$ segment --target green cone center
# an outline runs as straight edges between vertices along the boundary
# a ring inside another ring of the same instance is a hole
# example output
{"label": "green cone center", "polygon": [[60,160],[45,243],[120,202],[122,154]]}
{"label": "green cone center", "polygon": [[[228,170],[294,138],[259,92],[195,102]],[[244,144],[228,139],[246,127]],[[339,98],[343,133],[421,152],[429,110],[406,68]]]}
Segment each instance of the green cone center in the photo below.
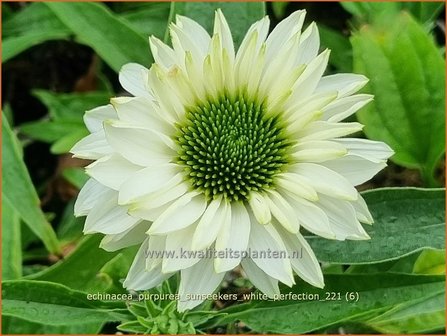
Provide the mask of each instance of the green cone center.
{"label": "green cone center", "polygon": [[234,100],[224,97],[214,103],[208,102],[188,109],[182,123],[178,125],[179,133],[176,139],[179,148],[177,162],[184,166],[184,171],[193,189],[198,189],[203,191],[209,199],[222,195],[229,200],[245,200],[251,191],[260,191],[271,188],[275,177],[287,162],[287,154],[289,145],[282,126],[277,117],[266,117],[265,106],[240,96]]}

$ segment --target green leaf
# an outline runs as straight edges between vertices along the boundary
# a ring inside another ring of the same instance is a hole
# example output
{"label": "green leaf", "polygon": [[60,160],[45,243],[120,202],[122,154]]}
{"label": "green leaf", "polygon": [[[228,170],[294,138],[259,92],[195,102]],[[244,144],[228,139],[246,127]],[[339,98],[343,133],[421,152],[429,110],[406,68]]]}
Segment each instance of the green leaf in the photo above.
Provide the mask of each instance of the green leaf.
{"label": "green leaf", "polygon": [[391,159],[402,166],[420,169],[427,183],[433,185],[433,172],[441,156],[445,151],[445,62],[430,35],[407,14],[402,13],[389,25],[366,26],[353,36],[352,41],[354,56],[354,71],[365,74],[370,80],[366,91],[375,95],[374,101],[356,115],[365,126],[364,131],[369,138],[383,141],[389,144],[397,153]]}
{"label": "green leaf", "polygon": [[81,42],[93,48],[104,61],[113,69],[118,72],[123,65],[130,62],[135,62],[147,66],[152,62],[147,38],[133,29],[126,20],[121,18],[112,12],[104,5],[99,3],[83,2],[60,2],[58,3],[45,3],[56,15],[76,36]]}
{"label": "green leaf", "polygon": [[356,241],[337,241],[325,239],[317,236],[310,236],[306,237],[320,261],[338,264],[361,264],[376,263],[396,259],[427,248],[443,248],[445,244],[445,189],[391,188],[383,188],[362,193],[375,221],[372,226],[366,225],[364,226],[371,238],[370,240]]}
{"label": "green leaf", "polygon": [[320,34],[321,48],[329,48],[331,51],[331,56],[329,60],[330,64],[336,67],[338,71],[343,72],[352,72],[352,48],[348,38],[337,31],[323,25],[318,25],[318,29]]}
{"label": "green leaf", "polygon": [[59,121],[55,122],[48,120],[44,120],[46,121],[41,121],[25,123],[20,126],[20,132],[28,136],[33,139],[49,143],[52,143],[60,139],[75,130],[79,130],[81,129],[85,130],[85,126],[80,122],[66,121]]}
{"label": "green leaf", "polygon": [[26,320],[31,322],[57,326],[66,326],[80,324],[84,324],[113,321],[121,321],[127,319],[126,309],[114,309],[115,302],[108,303],[96,300],[88,300],[85,293],[73,290],[65,286],[49,282],[22,280],[11,280],[2,283],[2,315],[14,317]]}
{"label": "green leaf", "polygon": [[272,9],[274,14],[277,19],[281,19],[285,17],[286,11],[286,9],[289,4],[289,2],[275,1],[273,2],[271,2]]}
{"label": "green leaf", "polygon": [[19,279],[22,275],[22,261],[20,220],[19,216],[7,199],[3,195],[2,200],[2,279],[6,280]]}
{"label": "green leaf", "polygon": [[55,17],[53,13],[42,3],[32,3],[5,21],[2,27],[2,34],[3,38],[2,45],[2,61],[5,62],[25,50],[36,45],[48,40],[65,39],[69,36],[70,32],[60,20]]}
{"label": "green leaf", "polygon": [[55,120],[69,122],[78,122],[83,123],[82,119],[85,111],[92,109],[101,105],[104,105],[108,103],[110,99],[110,92],[98,92],[76,93],[59,93],[43,90],[33,90],[33,94],[47,107],[51,118]]}
{"label": "green leaf", "polygon": [[[104,272],[103,268],[108,262],[121,253],[127,255],[134,255],[136,251],[134,248],[129,248],[122,252],[108,252],[98,247],[102,238],[101,235],[91,235],[84,238],[74,251],[64,259],[43,271],[28,276],[27,279],[56,282],[77,290],[90,291],[106,291],[112,288],[113,284],[113,279],[111,275]],[[127,264],[123,266],[126,273],[130,267],[131,258],[129,258]]]}
{"label": "green leaf", "polygon": [[380,274],[351,275],[341,275],[337,274],[325,275],[325,289],[318,289],[300,281],[291,289],[285,287],[283,294],[293,293],[297,294],[316,295],[311,299],[296,299],[272,301],[256,301],[246,304],[233,306],[219,311],[229,315],[215,320],[213,326],[227,324],[239,320],[255,332],[263,333],[294,334],[301,334],[339,324],[343,322],[360,320],[372,313],[379,312],[399,304],[444,292],[444,276],[421,276],[402,274],[378,273]]}
{"label": "green leaf", "polygon": [[214,18],[215,11],[220,8],[225,16],[231,29],[232,34],[235,46],[239,46],[250,26],[256,21],[261,19],[265,14],[265,3],[261,2],[172,2],[171,5],[172,6],[171,10],[176,14],[180,14],[188,17],[196,21],[200,24],[211,34],[213,30]]}
{"label": "green leaf", "polygon": [[40,207],[40,202],[20,153],[21,151],[17,140],[3,114],[2,116],[2,165],[3,169],[2,176],[2,194],[4,198],[20,216],[28,226],[43,242],[48,250],[53,253],[59,253],[60,249],[58,241],[54,231],[46,219]]}
{"label": "green leaf", "polygon": [[442,331],[445,327],[445,293],[439,293],[430,297],[415,301],[408,304],[403,304],[367,322],[369,326],[385,334],[414,334],[429,333],[437,331]]}
{"label": "green leaf", "polygon": [[68,153],[73,146],[80,140],[89,134],[88,130],[84,127],[78,127],[80,128],[75,128],[71,133],[67,134],[55,142],[53,144],[50,148],[50,151],[54,154],[59,154]]}
{"label": "green leaf", "polygon": [[414,17],[421,23],[431,25],[441,13],[445,6],[445,2],[403,2],[401,4],[403,9],[409,10]]}
{"label": "green leaf", "polygon": [[134,29],[145,36],[149,36],[154,35],[160,39],[163,39],[169,17],[170,9],[170,2],[150,2],[148,3],[144,3],[136,9],[126,11],[119,16],[124,17]]}
{"label": "green leaf", "polygon": [[419,274],[445,274],[446,268],[446,250],[427,250],[422,252],[416,261],[414,265],[413,272]]}
{"label": "green leaf", "polygon": [[86,174],[84,168],[72,167],[71,168],[67,168],[62,171],[62,176],[69,182],[79,189],[83,188],[82,187],[87,181],[89,177]]}
{"label": "green leaf", "polygon": [[12,334],[29,334],[27,335],[36,334],[59,334],[63,335],[70,334],[98,334],[101,330],[104,323],[102,322],[84,323],[84,324],[65,326],[55,326],[49,325],[30,322],[19,318],[7,316],[2,316],[2,333],[11,335]]}

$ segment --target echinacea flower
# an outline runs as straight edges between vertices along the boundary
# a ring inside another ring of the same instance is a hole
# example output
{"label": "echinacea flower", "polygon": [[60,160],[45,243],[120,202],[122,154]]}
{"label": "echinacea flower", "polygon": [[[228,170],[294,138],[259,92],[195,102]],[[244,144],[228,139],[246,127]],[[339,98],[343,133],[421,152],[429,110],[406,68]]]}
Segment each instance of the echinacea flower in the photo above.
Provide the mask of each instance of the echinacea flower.
{"label": "echinacea flower", "polygon": [[[197,22],[179,15],[170,27],[172,48],[154,37],[149,38],[155,63],[149,69],[137,64],[126,64],[120,72],[120,83],[133,97],[112,98],[111,104],[88,111],[84,119],[91,134],[76,144],[72,150],[76,157],[94,160],[86,169],[90,178],[79,194],[75,208],[76,215],[87,215],[84,232],[105,234],[100,247],[110,251],[141,244],[124,284],[127,289],[142,290],[156,286],[179,270],[181,274],[178,310],[192,309],[217,288],[227,272],[240,264],[246,275],[258,289],[272,297],[279,292],[278,282],[293,286],[295,273],[313,286],[324,287],[323,275],[314,253],[300,232],[301,228],[328,239],[370,239],[360,223],[371,224],[373,220],[364,201],[354,187],[368,180],[384,167],[393,152],[385,143],[345,137],[362,129],[358,122],[341,122],[373,99],[368,94],[354,94],[368,82],[363,75],[349,74],[323,75],[328,63],[329,50],[319,53],[319,35],[315,22],[301,33],[305,12],[297,11],[277,25],[269,35],[269,17],[252,24],[236,53],[230,29],[222,13],[219,9],[215,16],[214,31],[211,37]],[[207,251],[229,252],[201,258],[199,254],[181,255],[185,252]],[[261,251],[278,252],[275,258]],[[294,251],[301,251],[298,257],[290,257]]]}

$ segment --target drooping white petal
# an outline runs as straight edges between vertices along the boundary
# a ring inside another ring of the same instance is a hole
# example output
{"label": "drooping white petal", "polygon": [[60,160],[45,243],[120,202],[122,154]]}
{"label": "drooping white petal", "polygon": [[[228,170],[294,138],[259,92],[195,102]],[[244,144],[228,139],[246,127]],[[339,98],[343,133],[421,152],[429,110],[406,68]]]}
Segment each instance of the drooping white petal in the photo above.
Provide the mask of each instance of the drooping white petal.
{"label": "drooping white petal", "polygon": [[119,73],[119,79],[120,83],[125,90],[134,96],[138,96],[145,97],[152,99],[153,98],[148,88],[147,83],[148,69],[143,66],[139,64],[133,63],[129,63],[124,65],[121,69]]}
{"label": "drooping white petal", "polygon": [[325,212],[328,217],[331,228],[335,234],[337,240],[343,240],[347,239],[356,240],[361,240],[370,239],[369,236],[361,225],[358,220],[354,208],[350,202],[337,199],[321,195],[318,205]]}
{"label": "drooping white petal", "polygon": [[148,166],[159,164],[166,164],[174,157],[175,153],[169,145],[172,141],[171,139],[160,133],[148,129],[134,128],[117,123],[113,123],[105,122],[105,130],[107,139],[111,147],[117,152],[130,161],[137,165]]}
{"label": "drooping white petal", "polygon": [[323,115],[322,120],[330,122],[338,122],[343,120],[347,118],[352,115],[368,103],[373,100],[373,96],[366,94],[356,94],[358,95],[349,96],[341,98],[336,100],[330,104],[323,108]]}
{"label": "drooping white petal", "polygon": [[278,280],[268,275],[260,268],[256,264],[251,258],[245,258],[241,261],[241,265],[248,278],[252,284],[262,292],[266,294],[270,298],[274,298],[275,296],[280,294],[278,283]]}
{"label": "drooping white petal", "polygon": [[248,202],[252,210],[255,217],[260,224],[266,224],[270,222],[271,218],[271,214],[265,196],[264,196],[257,192],[251,192],[250,195]]}
{"label": "drooping white petal", "polygon": [[113,252],[124,248],[142,243],[146,237],[145,233],[148,229],[151,223],[146,221],[142,221],[121,233],[115,234],[108,234],[104,236],[100,243],[100,248],[101,248],[109,252]]}
{"label": "drooping white petal", "polygon": [[161,268],[161,264],[157,267],[150,271],[147,271],[145,266],[146,262],[146,256],[149,240],[149,238],[146,238],[136,255],[126,278],[123,284],[124,287],[129,290],[144,290],[152,288],[163,282],[165,280],[172,276],[172,273],[168,274],[162,273]]}
{"label": "drooping white petal", "polygon": [[87,216],[84,227],[84,233],[94,233],[98,232],[106,234],[114,234],[121,233],[132,227],[142,220],[135,217],[129,216],[125,207],[117,205],[118,194],[115,190],[110,190],[102,196],[101,201],[97,202],[93,208],[92,208]]}
{"label": "drooping white petal", "polygon": [[277,229],[282,238],[288,251],[290,257],[290,261],[293,269],[301,278],[316,287],[323,288],[324,286],[324,280],[320,265],[312,249],[301,234],[299,232],[295,234],[288,232],[281,228]]}
{"label": "drooping white petal", "polygon": [[354,208],[357,217],[360,222],[367,224],[372,224],[374,221],[372,216],[365,201],[361,195],[359,195],[359,197],[356,201],[352,201],[351,204]]}
{"label": "drooping white petal", "polygon": [[276,181],[279,187],[291,193],[295,197],[301,198],[313,201],[318,201],[318,195],[316,191],[313,187],[311,181],[302,176],[298,174],[292,173],[282,173],[277,177]]}
{"label": "drooping white petal", "polygon": [[73,157],[85,159],[89,159],[94,160],[98,159],[104,156],[112,154],[114,150],[107,141],[105,136],[104,130],[99,131],[91,134],[82,139],[73,146],[69,151],[74,154]]}
{"label": "drooping white petal", "polygon": [[[251,218],[251,226],[250,237],[248,246],[252,253],[251,257],[258,267],[262,269],[265,273],[289,286],[294,285],[294,280],[290,262],[288,258],[286,248],[280,236],[272,224],[263,225],[259,224],[255,218],[250,216]],[[273,257],[273,254],[269,255],[268,251],[277,253],[278,257]]]}
{"label": "drooping white petal", "polygon": [[346,156],[333,160],[327,161],[320,164],[324,166],[341,175],[346,179],[353,185],[356,186],[365,182],[369,180],[374,176],[380,171],[388,165],[384,162],[376,163],[357,156],[351,155],[346,155]]}
{"label": "drooping white petal", "polygon": [[365,139],[347,138],[342,138],[334,140],[334,141],[341,144],[347,148],[350,155],[361,157],[375,163],[385,162],[386,160],[394,154],[394,151],[386,144],[382,142]]}
{"label": "drooping white petal", "polygon": [[119,204],[125,204],[130,203],[144,196],[157,191],[167,184],[172,180],[172,184],[178,184],[179,177],[177,177],[175,181],[173,180],[180,168],[174,164],[163,164],[161,165],[150,166],[133,173],[121,186],[119,193],[119,198],[118,200]]}
{"label": "drooping white petal", "polygon": [[273,190],[269,190],[268,195],[266,198],[271,212],[278,222],[287,230],[293,233],[297,233],[299,230],[299,222],[296,217],[294,209],[291,206],[281,195],[281,194]]}
{"label": "drooping white petal", "polygon": [[336,74],[322,77],[315,90],[317,92],[338,91],[338,97],[340,98],[348,96],[358,91],[367,84],[368,80],[365,76],[357,74]]}
{"label": "drooping white petal", "polygon": [[205,258],[200,261],[191,267],[181,270],[181,279],[179,289],[179,294],[180,298],[178,302],[178,311],[182,312],[188,309],[192,309],[204,301],[204,300],[197,297],[212,293],[220,284],[226,272],[219,273],[215,273],[213,265],[213,258]]}
{"label": "drooping white petal", "polygon": [[106,105],[98,107],[91,110],[86,111],[83,118],[85,124],[88,130],[92,133],[99,132],[97,131],[103,130],[103,123],[105,120],[116,119],[118,118],[117,114],[115,110],[111,104]]}
{"label": "drooping white petal", "polygon": [[90,178],[84,185],[81,189],[76,200],[74,207],[74,212],[75,216],[83,216],[87,215],[90,211],[96,204],[96,203],[101,201],[104,195],[105,195],[111,190],[104,186],[94,179]]}
{"label": "drooping white petal", "polygon": [[165,248],[168,254],[173,252],[173,255],[167,255],[163,258],[162,269],[164,273],[172,272],[187,268],[192,266],[200,261],[198,255],[191,247],[192,237],[196,229],[196,225],[192,225],[180,230],[169,233],[166,237],[166,244]]}
{"label": "drooping white petal", "polygon": [[192,237],[192,250],[202,250],[207,248],[215,241],[218,234],[227,217],[231,216],[231,213],[229,211],[229,205],[227,201],[222,199],[220,196],[219,198],[212,200],[206,209],[199,221],[194,234]]}
{"label": "drooping white petal", "polygon": [[356,200],[358,196],[357,190],[353,187],[351,183],[341,175],[319,164],[309,163],[298,163],[290,166],[290,171],[301,176],[302,176],[312,182],[313,188],[320,193],[348,200]]}
{"label": "drooping white petal", "polygon": [[206,199],[203,195],[196,192],[189,192],[175,201],[155,220],[148,232],[150,234],[165,234],[182,229],[192,224],[201,217],[205,210],[207,205]]}
{"label": "drooping white petal", "polygon": [[166,185],[156,191],[145,196],[129,206],[129,214],[134,216],[143,218],[150,221],[154,221],[160,214],[164,212],[171,203],[181,197],[188,191],[189,187],[186,183],[182,182],[182,176],[178,174],[170,180]]}
{"label": "drooping white petal", "polygon": [[[168,252],[166,249],[166,236],[158,236],[150,235],[148,245],[146,252],[146,261],[145,266],[147,271],[150,271],[160,266],[162,263],[164,256],[164,254]],[[162,267],[162,273],[168,273],[163,271]]]}
{"label": "drooping white petal", "polygon": [[302,226],[307,230],[315,234],[323,237],[329,239],[335,239],[335,235],[330,226],[328,218],[324,211],[317,206],[313,203],[300,198],[292,197],[291,194],[282,194],[288,200],[292,207],[295,211],[296,216]]}
{"label": "drooping white petal", "polygon": [[110,188],[115,190],[119,190],[120,186],[131,176],[135,173],[144,168],[134,164],[125,159],[119,154],[114,154],[99,159],[94,162],[85,168],[88,175],[92,177],[98,181],[102,184]]}
{"label": "drooping white petal", "polygon": [[247,247],[250,234],[250,220],[244,204],[239,202],[234,202],[231,204],[230,217],[225,219],[220,232],[217,237],[215,246],[216,252],[228,250],[233,252],[233,256],[226,258],[217,256],[214,263],[215,269],[218,272],[228,271],[236,267],[239,263],[241,259],[243,251],[245,251]]}

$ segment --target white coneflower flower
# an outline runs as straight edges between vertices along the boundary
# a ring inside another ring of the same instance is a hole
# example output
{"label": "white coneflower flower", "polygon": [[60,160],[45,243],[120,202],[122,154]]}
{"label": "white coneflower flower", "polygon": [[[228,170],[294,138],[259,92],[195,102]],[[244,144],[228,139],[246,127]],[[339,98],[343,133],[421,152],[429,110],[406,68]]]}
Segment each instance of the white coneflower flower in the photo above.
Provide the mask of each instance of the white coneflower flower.
{"label": "white coneflower flower", "polygon": [[[363,128],[358,122],[341,122],[373,99],[369,94],[353,94],[368,82],[364,75],[340,74],[322,77],[328,62],[329,50],[319,53],[318,27],[313,23],[301,33],[305,11],[297,11],[276,26],[270,34],[268,16],[252,24],[236,53],[229,27],[222,13],[217,10],[212,37],[195,21],[180,15],[170,27],[173,48],[152,37],[149,41],[155,62],[149,70],[138,64],[127,64],[120,73],[120,82],[133,97],[112,98],[111,104],[88,111],[83,119],[91,133],[72,148],[75,157],[96,160],[86,168],[90,178],[79,194],[75,208],[76,215],[87,215],[84,232],[106,234],[100,246],[110,251],[137,244],[142,244],[123,285],[129,289],[139,290],[151,288],[181,269],[179,310],[190,309],[204,300],[196,295],[210,294],[218,287],[226,272],[241,264],[251,282],[270,297],[279,292],[278,281],[290,286],[294,284],[294,272],[314,286],[325,286],[318,260],[300,232],[300,227],[328,239],[369,239],[360,222],[371,224],[373,220],[364,201],[354,186],[366,181],[387,165],[386,160],[393,152],[385,143],[344,137]],[[234,251],[233,255],[217,253],[214,258],[202,258],[197,254],[180,255],[182,251],[204,251],[209,249],[219,252]],[[295,251],[301,251],[298,258],[289,257]],[[267,255],[268,251],[277,252],[276,257]]]}

